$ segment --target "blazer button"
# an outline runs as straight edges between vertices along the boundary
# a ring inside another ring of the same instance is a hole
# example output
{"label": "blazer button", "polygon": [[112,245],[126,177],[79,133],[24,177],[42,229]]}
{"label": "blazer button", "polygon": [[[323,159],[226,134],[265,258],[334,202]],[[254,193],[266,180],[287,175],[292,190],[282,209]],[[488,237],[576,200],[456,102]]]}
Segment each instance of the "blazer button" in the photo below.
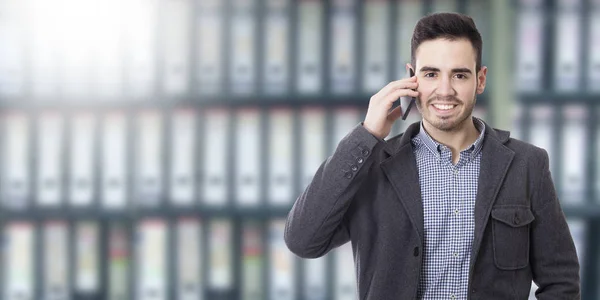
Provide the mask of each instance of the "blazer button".
{"label": "blazer button", "polygon": [[419,247],[415,247],[413,253],[413,254],[416,258],[419,254]]}
{"label": "blazer button", "polygon": [[363,149],[365,150],[362,150],[362,154],[365,158],[366,157],[370,154],[370,151],[367,149]]}
{"label": "blazer button", "polygon": [[358,169],[359,168],[355,165],[352,165],[351,168],[351,170],[356,172]]}
{"label": "blazer button", "polygon": [[346,171],[345,176],[347,179],[351,179],[352,177],[352,173],[351,172],[347,172]]}

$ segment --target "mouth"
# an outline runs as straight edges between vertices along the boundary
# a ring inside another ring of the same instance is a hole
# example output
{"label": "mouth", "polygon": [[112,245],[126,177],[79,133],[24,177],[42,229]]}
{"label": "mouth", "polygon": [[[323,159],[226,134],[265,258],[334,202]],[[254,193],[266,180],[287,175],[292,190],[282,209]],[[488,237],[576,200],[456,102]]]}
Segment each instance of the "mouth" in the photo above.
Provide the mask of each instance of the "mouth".
{"label": "mouth", "polygon": [[447,115],[451,114],[457,109],[458,105],[459,104],[431,104],[431,106],[435,112],[439,115]]}

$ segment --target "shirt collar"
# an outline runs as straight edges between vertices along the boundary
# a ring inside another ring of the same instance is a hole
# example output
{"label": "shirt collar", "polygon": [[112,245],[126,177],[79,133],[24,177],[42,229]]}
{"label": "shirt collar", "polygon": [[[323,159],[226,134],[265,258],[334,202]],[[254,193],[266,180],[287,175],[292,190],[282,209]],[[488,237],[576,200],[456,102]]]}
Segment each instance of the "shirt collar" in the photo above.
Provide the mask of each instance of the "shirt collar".
{"label": "shirt collar", "polygon": [[[434,140],[425,130],[423,126],[423,121],[421,121],[419,133],[415,137],[415,141],[417,146],[425,146],[431,153],[435,155],[439,158],[441,154],[441,148],[442,144]],[[485,123],[481,120],[475,117],[472,117],[474,124],[476,128],[480,133],[478,137],[474,143],[466,149],[462,150],[461,152],[469,153],[470,160],[474,159],[479,153],[483,145],[483,141],[485,133]]]}

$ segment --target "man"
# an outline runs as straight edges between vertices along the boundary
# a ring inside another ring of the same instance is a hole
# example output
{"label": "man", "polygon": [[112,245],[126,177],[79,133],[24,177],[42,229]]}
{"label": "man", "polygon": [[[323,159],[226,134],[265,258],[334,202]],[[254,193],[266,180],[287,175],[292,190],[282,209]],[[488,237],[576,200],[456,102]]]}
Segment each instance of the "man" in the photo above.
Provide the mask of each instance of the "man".
{"label": "man", "polygon": [[[536,294],[539,299],[580,299],[579,266],[573,241],[552,182],[547,151],[509,137],[509,132],[492,128],[472,115],[477,95],[485,90],[487,68],[481,65],[482,39],[471,18],[462,14],[441,13],[424,17],[416,25],[412,39],[411,63],[406,66],[414,69],[416,76],[392,82],[371,97],[365,120],[354,128],[339,144],[333,155],[321,165],[310,184],[297,200],[287,219],[285,241],[292,252],[304,258],[316,258],[349,241],[353,246],[360,299],[528,299],[532,280],[539,286]],[[391,109],[394,101],[403,96],[415,97],[423,121],[411,124],[404,133],[387,141],[383,140],[401,114],[400,108]]]}

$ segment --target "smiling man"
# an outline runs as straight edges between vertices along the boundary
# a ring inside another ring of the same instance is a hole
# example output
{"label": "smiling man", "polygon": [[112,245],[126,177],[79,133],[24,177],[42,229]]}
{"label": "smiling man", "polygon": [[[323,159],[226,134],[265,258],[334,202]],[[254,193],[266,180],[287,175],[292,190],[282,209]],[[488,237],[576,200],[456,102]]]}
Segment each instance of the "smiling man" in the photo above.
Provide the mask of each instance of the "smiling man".
{"label": "smiling man", "polygon": [[[411,43],[412,61],[406,66],[415,70],[414,77],[391,82],[371,97],[366,118],[341,141],[333,154],[318,169],[312,181],[296,201],[287,219],[285,239],[289,249],[301,257],[312,258],[323,256],[332,249],[350,241],[354,251],[360,299],[527,299],[533,280],[539,287],[536,294],[539,299],[580,299],[579,265],[573,241],[553,185],[547,151],[510,137],[509,132],[492,128],[483,121],[472,116],[477,95],[484,92],[487,68],[481,65],[482,39],[471,18],[462,14],[440,13],[424,17],[416,25]],[[422,121],[410,125],[404,133],[385,141],[393,124],[403,114],[400,107],[392,108],[394,101],[403,96],[416,97]]]}

